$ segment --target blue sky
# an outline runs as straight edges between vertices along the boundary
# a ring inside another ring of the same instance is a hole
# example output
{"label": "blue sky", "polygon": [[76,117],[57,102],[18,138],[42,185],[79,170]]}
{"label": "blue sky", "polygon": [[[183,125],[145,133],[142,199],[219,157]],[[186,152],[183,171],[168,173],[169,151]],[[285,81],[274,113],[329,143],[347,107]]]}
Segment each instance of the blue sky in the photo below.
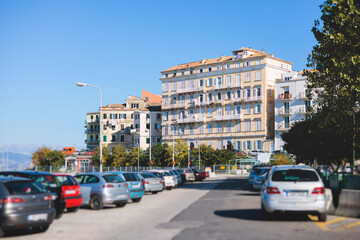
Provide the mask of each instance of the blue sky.
{"label": "blue sky", "polygon": [[315,19],[319,19],[321,15],[319,6],[324,1],[316,0],[294,1],[290,0],[226,1],[199,1],[195,0],[171,1],[69,0],[56,1],[26,0],[0,0],[0,146],[12,144],[30,144],[52,146],[68,146],[85,147],[84,121],[88,112],[97,110],[99,106],[99,94],[97,89],[75,87],[78,81],[100,86],[103,92],[103,104],[114,103],[123,103],[129,95],[141,96],[142,88],[156,94],[161,94],[160,72],[174,65],[224,55],[231,55],[232,51],[242,47],[249,47],[271,53],[276,57],[293,62],[293,70],[303,70],[306,66],[307,56],[316,42],[311,30]]}

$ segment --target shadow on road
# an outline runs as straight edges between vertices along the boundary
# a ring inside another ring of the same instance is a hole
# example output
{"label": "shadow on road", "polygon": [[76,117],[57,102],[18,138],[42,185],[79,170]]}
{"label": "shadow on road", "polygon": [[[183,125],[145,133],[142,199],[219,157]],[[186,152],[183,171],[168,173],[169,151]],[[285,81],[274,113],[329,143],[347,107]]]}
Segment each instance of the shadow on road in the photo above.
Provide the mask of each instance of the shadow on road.
{"label": "shadow on road", "polygon": [[246,179],[234,178],[228,178],[224,180],[218,179],[211,179],[211,178],[203,181],[195,182],[190,183],[188,182],[178,187],[180,188],[191,189],[208,190],[212,189],[217,190],[248,190],[247,186],[246,185],[247,180]]}
{"label": "shadow on road", "polygon": [[312,220],[308,218],[307,214],[289,213],[283,213],[273,214],[273,216],[268,220],[264,220],[264,219],[261,214],[260,209],[239,209],[237,210],[220,210],[214,211],[214,214],[221,217],[232,218],[244,220],[261,221],[312,221]]}

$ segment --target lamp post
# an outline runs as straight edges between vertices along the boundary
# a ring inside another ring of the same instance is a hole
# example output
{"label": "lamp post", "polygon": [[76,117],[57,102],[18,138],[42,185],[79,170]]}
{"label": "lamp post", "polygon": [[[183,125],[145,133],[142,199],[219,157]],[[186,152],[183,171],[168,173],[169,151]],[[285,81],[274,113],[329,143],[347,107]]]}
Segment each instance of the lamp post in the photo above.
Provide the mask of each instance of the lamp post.
{"label": "lamp post", "polygon": [[100,121],[99,126],[99,136],[100,140],[99,144],[100,152],[100,172],[102,172],[103,159],[102,154],[102,139],[103,141],[102,132],[102,127],[103,129],[102,122],[102,89],[101,91],[100,87],[88,84],[87,83],[77,82],[77,84],[75,84],[79,87],[83,87],[86,86],[96,88],[100,91],[100,103],[99,116],[100,114],[99,121]]}
{"label": "lamp post", "polygon": [[352,172],[355,176],[355,167],[356,155],[355,151],[356,145],[356,119],[355,117],[356,113],[360,111],[360,107],[358,101],[356,101],[354,106],[352,107],[353,113],[353,157]]}
{"label": "lamp post", "polygon": [[174,137],[175,131],[174,126],[173,124],[173,129],[172,133],[173,137],[173,147],[172,162],[172,169],[174,169],[174,152],[175,146],[174,141]]}
{"label": "lamp post", "polygon": [[[151,114],[150,112],[148,113],[144,113],[149,116],[149,169],[151,169],[151,148],[152,142],[151,137],[152,139],[151,134]],[[141,123],[140,118],[140,113],[142,113],[142,111],[136,111],[134,112],[139,113],[139,120]],[[139,141],[140,143],[141,130],[139,133]]]}

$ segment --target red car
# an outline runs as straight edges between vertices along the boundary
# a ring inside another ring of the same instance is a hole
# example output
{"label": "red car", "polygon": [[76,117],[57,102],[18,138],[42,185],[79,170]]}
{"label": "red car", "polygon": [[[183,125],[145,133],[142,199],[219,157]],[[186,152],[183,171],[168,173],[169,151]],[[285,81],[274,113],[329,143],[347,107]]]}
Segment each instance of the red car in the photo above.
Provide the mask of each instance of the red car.
{"label": "red car", "polygon": [[82,198],[81,196],[79,183],[77,181],[73,176],[65,174],[55,174],[62,187],[62,199],[64,199],[66,203],[66,207],[68,212],[75,212],[79,209],[82,204]]}

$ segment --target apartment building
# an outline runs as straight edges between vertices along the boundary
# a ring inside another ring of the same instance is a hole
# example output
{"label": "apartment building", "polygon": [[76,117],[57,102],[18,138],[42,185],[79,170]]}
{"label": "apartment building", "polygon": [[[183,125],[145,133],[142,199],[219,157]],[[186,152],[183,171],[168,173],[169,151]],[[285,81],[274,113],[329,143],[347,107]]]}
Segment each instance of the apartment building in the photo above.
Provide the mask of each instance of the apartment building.
{"label": "apartment building", "polygon": [[[103,146],[108,147],[111,153],[113,147],[119,144],[121,144],[124,148],[129,149],[134,146],[140,146],[140,148],[145,149],[150,145],[146,142],[151,142],[145,138],[150,138],[150,131],[145,132],[145,128],[151,126],[147,126],[146,118],[138,118],[142,121],[137,120],[139,113],[148,113],[153,116],[154,115],[152,124],[157,124],[156,127],[161,126],[161,117],[155,117],[158,113],[161,116],[161,104],[156,97],[151,95],[152,94],[143,90],[143,98],[135,96],[129,96],[126,100],[126,104],[109,104],[102,107],[102,124]],[[99,129],[100,125],[99,116],[99,112],[87,112],[86,129],[87,140],[86,140],[87,148],[92,149],[99,145]],[[161,132],[155,130],[151,132],[152,144],[161,141]],[[145,139],[145,140],[140,140],[137,129],[141,126],[145,126],[144,133],[140,136]]]}
{"label": "apartment building", "polygon": [[182,138],[194,146],[205,144],[218,149],[226,149],[250,151],[257,150],[272,151],[274,147],[274,92],[275,80],[280,78],[282,73],[291,71],[292,63],[276,58],[270,54],[250,48],[244,47],[234,51],[231,56],[222,56],[218,58],[208,59],[174,66],[161,72],[162,90],[162,107],[163,115],[162,142],[172,144],[172,138]]}
{"label": "apartment building", "polygon": [[290,71],[292,72],[283,73],[281,77],[275,84],[275,150],[283,150],[284,143],[281,137],[282,133],[289,130],[294,122],[303,120],[309,117],[308,113],[311,106],[316,103],[316,95],[310,100],[310,92],[307,86],[307,80],[306,76],[302,76],[302,72]]}

